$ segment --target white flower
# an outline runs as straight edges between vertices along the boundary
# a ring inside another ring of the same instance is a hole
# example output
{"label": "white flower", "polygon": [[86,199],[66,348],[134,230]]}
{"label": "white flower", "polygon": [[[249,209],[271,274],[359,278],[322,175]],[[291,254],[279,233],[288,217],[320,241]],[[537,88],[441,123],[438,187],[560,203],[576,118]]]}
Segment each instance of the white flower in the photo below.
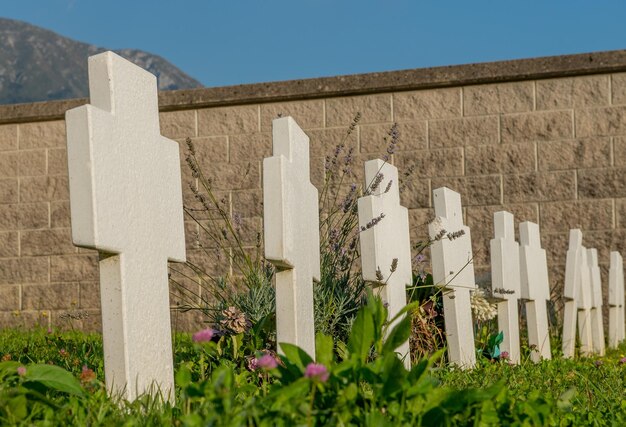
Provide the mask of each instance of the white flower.
{"label": "white flower", "polygon": [[481,321],[485,321],[493,319],[497,314],[497,308],[496,304],[489,303],[485,297],[485,292],[481,289],[477,289],[476,291],[472,292],[470,300],[471,308],[476,320]]}

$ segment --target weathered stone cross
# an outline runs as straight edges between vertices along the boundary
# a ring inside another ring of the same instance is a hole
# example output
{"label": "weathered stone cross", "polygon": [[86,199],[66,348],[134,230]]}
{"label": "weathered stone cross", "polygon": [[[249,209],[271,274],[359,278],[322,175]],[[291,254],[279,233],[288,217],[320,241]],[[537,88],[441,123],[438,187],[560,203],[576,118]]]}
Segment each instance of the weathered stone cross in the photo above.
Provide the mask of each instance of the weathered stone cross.
{"label": "weathered stone cross", "polygon": [[273,156],[263,160],[264,224],[265,257],[279,269],[275,275],[276,285],[276,307],[277,339],[278,343],[284,342],[297,345],[306,351],[311,357],[315,357],[315,340],[313,294],[313,280],[320,280],[320,255],[318,191],[310,182],[309,147],[309,138],[290,116],[273,120]]}
{"label": "weathered stone cross", "polygon": [[569,246],[566,258],[566,266],[564,288],[564,304],[563,327],[562,349],[564,357],[571,358],[575,357],[576,330],[578,313],[578,304],[581,282],[581,265],[583,260],[582,233],[580,229],[570,229]]}
{"label": "weathered stone cross", "polygon": [[492,276],[492,290],[494,297],[501,299],[498,303],[498,329],[504,333],[501,349],[508,352],[510,362],[518,364],[520,361],[519,323],[518,318],[518,300],[520,293],[520,275],[519,244],[515,241],[514,220],[513,214],[504,211],[494,213],[495,238],[490,241]]}
{"label": "weathered stone cross", "polygon": [[623,259],[619,252],[613,251],[610,255],[609,286],[609,293],[608,297],[609,309],[609,344],[611,348],[615,348],[626,338],[625,334],[624,303],[624,274]]}
{"label": "weathered stone cross", "polygon": [[[408,210],[400,204],[397,168],[381,160],[377,159],[365,162],[365,186],[370,186],[381,173],[382,179],[373,194],[359,198],[358,202],[359,224],[361,228],[360,239],[362,270],[364,280],[371,282],[380,289],[380,297],[387,306],[389,319],[395,317],[406,305],[406,286],[412,283],[411,253],[409,231]],[[410,361],[409,344],[407,340],[397,349],[407,368],[410,369]],[[367,224],[382,213],[385,215],[382,221],[367,229]],[[391,272],[391,267],[395,260],[397,265],[395,271]]]}
{"label": "weathered stone cross", "polygon": [[582,254],[581,263],[579,267],[580,271],[580,280],[577,294],[578,316],[578,328],[580,344],[580,354],[586,356],[592,354],[593,350],[592,327],[591,311],[593,304],[593,299],[591,285],[591,275],[588,262],[588,253],[585,247],[582,247]]}
{"label": "weathered stone cross", "polygon": [[526,300],[525,304],[527,315],[528,339],[529,345],[535,347],[536,351],[531,351],[531,358],[534,362],[538,362],[542,359],[551,359],[551,351],[547,312],[547,302],[550,298],[546,251],[541,248],[539,227],[536,223],[524,222],[519,225],[520,233],[521,298]]}
{"label": "weathered stone cross", "polygon": [[110,51],[89,58],[90,104],[66,112],[72,231],[73,242],[78,246],[96,249],[100,252],[100,282],[106,383],[109,390],[131,400],[143,393],[160,391],[166,399],[173,401],[173,367],[167,261],[185,261],[181,181],[178,143],[160,136],[157,97],[156,77]]}
{"label": "weathered stone cross", "polygon": [[442,187],[433,191],[435,215],[436,219],[429,226],[429,233],[432,240],[439,234],[441,229],[451,232],[464,231],[463,235],[455,239],[449,239],[445,236],[433,242],[431,249],[431,260],[433,271],[433,279],[436,284],[444,288],[443,302],[444,306],[444,317],[450,362],[464,368],[472,368],[475,364],[476,360],[470,297],[470,292],[476,288],[470,232],[469,227],[463,225],[461,199],[460,194],[446,187]]}
{"label": "weathered stone cross", "polygon": [[590,272],[591,291],[592,301],[591,317],[592,333],[592,340],[594,352],[602,357],[605,353],[605,339],[603,321],[602,307],[603,303],[602,298],[602,290],[600,269],[598,263],[597,249],[592,248],[587,250],[589,268]]}

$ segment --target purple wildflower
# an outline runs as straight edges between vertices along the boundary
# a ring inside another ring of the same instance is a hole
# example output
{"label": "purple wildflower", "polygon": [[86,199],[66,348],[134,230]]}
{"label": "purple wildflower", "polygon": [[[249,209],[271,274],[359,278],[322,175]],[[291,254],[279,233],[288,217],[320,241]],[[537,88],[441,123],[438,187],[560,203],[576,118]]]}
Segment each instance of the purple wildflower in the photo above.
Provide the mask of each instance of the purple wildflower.
{"label": "purple wildflower", "polygon": [[264,355],[256,359],[256,365],[260,368],[264,369],[269,370],[276,368],[278,364],[275,357],[272,354],[266,353]]}
{"label": "purple wildflower", "polygon": [[502,351],[500,355],[500,359],[504,360],[508,360],[510,357],[509,352],[505,351]]}
{"label": "purple wildflower", "polygon": [[212,328],[208,328],[203,330],[199,331],[194,334],[193,333],[192,340],[195,342],[210,342],[215,334],[215,332]]}
{"label": "purple wildflower", "polygon": [[24,366],[20,366],[17,368],[17,372],[19,376],[25,376],[26,372],[26,368]]}
{"label": "purple wildflower", "polygon": [[603,365],[603,361],[601,360],[596,360],[594,363],[595,366],[598,367],[602,366]]}
{"label": "purple wildflower", "polygon": [[621,357],[623,358],[619,359],[618,363],[621,364],[626,364],[626,357]]}
{"label": "purple wildflower", "polygon": [[305,370],[304,376],[311,379],[322,382],[326,382],[329,377],[329,373],[327,368],[322,364],[312,362],[308,364]]}

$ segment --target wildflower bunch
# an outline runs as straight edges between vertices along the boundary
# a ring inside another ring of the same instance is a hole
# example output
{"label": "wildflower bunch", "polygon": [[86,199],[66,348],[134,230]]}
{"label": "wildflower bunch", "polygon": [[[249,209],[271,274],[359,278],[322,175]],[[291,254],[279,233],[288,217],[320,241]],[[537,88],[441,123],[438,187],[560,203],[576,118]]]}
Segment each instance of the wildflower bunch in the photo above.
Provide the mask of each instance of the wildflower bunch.
{"label": "wildflower bunch", "polygon": [[497,314],[497,306],[489,302],[486,297],[485,291],[482,289],[478,289],[473,291],[470,298],[470,302],[472,311],[476,320],[482,322],[490,320],[495,318]]}

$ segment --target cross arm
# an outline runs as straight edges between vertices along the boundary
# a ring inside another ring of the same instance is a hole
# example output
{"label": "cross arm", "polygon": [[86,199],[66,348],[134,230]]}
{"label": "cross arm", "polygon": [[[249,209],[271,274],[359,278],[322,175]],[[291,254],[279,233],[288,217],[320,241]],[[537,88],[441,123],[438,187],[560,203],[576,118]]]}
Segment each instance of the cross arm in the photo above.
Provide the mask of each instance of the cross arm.
{"label": "cross arm", "polygon": [[95,195],[96,179],[94,165],[94,134],[101,130],[111,128],[113,117],[107,112],[90,105],[85,105],[66,111],[66,123],[69,179],[70,183],[70,206],[72,221],[72,238],[75,245],[80,247],[93,248],[114,253],[118,252],[117,248],[102,241],[97,228],[97,209]]}

